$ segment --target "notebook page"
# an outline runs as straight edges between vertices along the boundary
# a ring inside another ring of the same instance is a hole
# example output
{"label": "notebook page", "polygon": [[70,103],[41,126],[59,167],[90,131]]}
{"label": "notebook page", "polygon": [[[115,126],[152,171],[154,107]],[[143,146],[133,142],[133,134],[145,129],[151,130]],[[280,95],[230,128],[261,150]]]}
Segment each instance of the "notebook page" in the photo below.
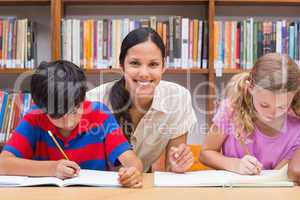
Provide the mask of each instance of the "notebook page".
{"label": "notebook page", "polygon": [[187,172],[183,174],[174,173],[168,172],[155,172],[154,175],[154,184],[155,186],[164,187],[186,187],[207,186],[207,187],[214,186],[222,186],[227,185],[227,181],[230,176],[231,176],[230,172],[213,170],[206,170],[202,171],[192,172]]}
{"label": "notebook page", "polygon": [[28,177],[24,176],[0,176],[0,187],[11,187],[21,185],[25,182]]}
{"label": "notebook page", "polygon": [[119,182],[118,181],[118,173],[116,172],[105,171],[91,170],[82,170],[84,169],[80,170],[80,174],[76,177],[62,181],[64,182],[63,185],[66,186],[78,185],[93,186],[120,186]]}
{"label": "notebook page", "polygon": [[27,179],[19,186],[36,186],[49,185],[53,185],[57,186],[62,187],[63,183],[63,180],[60,179],[55,177],[27,177]]}
{"label": "notebook page", "polygon": [[262,171],[260,175],[250,176],[246,175],[242,175],[236,174],[233,173],[230,179],[230,182],[233,184],[240,184],[261,183],[277,182],[280,181],[289,181],[287,174],[288,167],[286,164],[282,169],[278,170],[268,170]]}

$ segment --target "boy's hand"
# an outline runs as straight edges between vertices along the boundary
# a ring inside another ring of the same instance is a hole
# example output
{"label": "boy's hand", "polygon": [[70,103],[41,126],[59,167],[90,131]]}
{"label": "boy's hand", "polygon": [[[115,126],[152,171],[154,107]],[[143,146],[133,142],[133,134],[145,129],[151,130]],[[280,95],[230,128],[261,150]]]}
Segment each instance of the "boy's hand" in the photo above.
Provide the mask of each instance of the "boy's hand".
{"label": "boy's hand", "polygon": [[194,157],[189,146],[185,144],[181,144],[177,147],[171,147],[169,153],[168,152],[168,157],[172,173],[173,172],[182,173],[187,171],[192,165],[194,161]]}
{"label": "boy's hand", "polygon": [[238,164],[237,169],[237,173],[245,175],[259,175],[261,171],[263,166],[262,165],[255,157],[249,155],[245,155],[241,160],[240,158]]}
{"label": "boy's hand", "polygon": [[143,185],[142,180],[142,176],[141,172],[134,167],[125,168],[121,167],[119,171],[119,178],[118,180],[121,185],[125,187],[136,188],[141,188]]}
{"label": "boy's hand", "polygon": [[80,168],[78,164],[72,161],[66,160],[58,160],[60,161],[56,161],[55,166],[54,176],[61,179],[65,179],[74,177],[78,175],[80,170]]}

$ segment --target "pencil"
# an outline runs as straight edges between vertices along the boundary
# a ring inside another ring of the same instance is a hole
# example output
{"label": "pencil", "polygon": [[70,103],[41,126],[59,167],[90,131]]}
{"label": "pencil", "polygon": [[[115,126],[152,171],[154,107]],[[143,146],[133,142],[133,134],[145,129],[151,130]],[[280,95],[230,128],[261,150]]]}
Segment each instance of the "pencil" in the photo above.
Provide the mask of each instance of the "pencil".
{"label": "pencil", "polygon": [[[250,151],[249,150],[247,145],[246,144],[244,139],[240,139],[240,143],[241,143],[245,153],[245,155],[251,155]],[[258,166],[256,166],[256,168],[259,174],[260,174],[260,170]]]}
{"label": "pencil", "polygon": [[65,158],[67,160],[69,160],[68,156],[67,156],[57,141],[49,129],[48,133],[57,147]]}

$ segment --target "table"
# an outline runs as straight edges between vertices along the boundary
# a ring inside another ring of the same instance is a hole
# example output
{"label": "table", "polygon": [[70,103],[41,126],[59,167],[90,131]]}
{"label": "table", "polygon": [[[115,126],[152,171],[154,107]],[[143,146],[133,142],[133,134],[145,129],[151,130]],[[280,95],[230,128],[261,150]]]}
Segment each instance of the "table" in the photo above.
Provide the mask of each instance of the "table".
{"label": "table", "polygon": [[89,187],[68,187],[64,188],[54,187],[36,187],[14,188],[0,188],[0,196],[1,200],[57,200],[134,200],[164,200],[168,199],[177,200],[187,200],[191,199],[204,200],[217,200],[221,199],[230,200],[300,200],[300,188],[299,186],[291,188],[218,188],[214,187],[210,188],[161,188],[153,187],[153,174],[144,174],[144,187],[141,189],[113,188]]}

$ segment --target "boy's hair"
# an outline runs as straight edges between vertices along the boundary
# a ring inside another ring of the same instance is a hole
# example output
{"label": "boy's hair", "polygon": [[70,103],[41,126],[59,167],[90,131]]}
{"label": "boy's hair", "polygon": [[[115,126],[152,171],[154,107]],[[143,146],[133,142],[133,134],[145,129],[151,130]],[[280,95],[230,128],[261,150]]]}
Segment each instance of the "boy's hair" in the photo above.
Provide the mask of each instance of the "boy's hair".
{"label": "boy's hair", "polygon": [[86,78],[84,72],[81,68],[74,64],[68,61],[62,60],[58,60],[51,62],[42,62],[36,70],[32,76],[30,85],[31,87],[31,93],[34,103],[52,118],[56,119],[63,116],[77,107],[84,101],[87,89],[86,82]]}
{"label": "boy's hair", "polygon": [[[237,137],[243,136],[244,137],[250,136],[254,129],[254,125],[253,121],[255,117],[255,109],[253,104],[252,95],[245,89],[246,85],[246,81],[249,81],[251,86],[255,85],[273,92],[289,92],[298,90],[299,84],[300,73],[297,65],[289,56],[276,53],[269,53],[259,58],[250,72],[251,73],[243,73],[235,75],[226,86],[225,93],[225,97],[228,98],[232,108],[232,114],[237,134]],[[300,116],[300,98],[299,92],[297,92],[292,102],[291,107],[296,115]]]}

